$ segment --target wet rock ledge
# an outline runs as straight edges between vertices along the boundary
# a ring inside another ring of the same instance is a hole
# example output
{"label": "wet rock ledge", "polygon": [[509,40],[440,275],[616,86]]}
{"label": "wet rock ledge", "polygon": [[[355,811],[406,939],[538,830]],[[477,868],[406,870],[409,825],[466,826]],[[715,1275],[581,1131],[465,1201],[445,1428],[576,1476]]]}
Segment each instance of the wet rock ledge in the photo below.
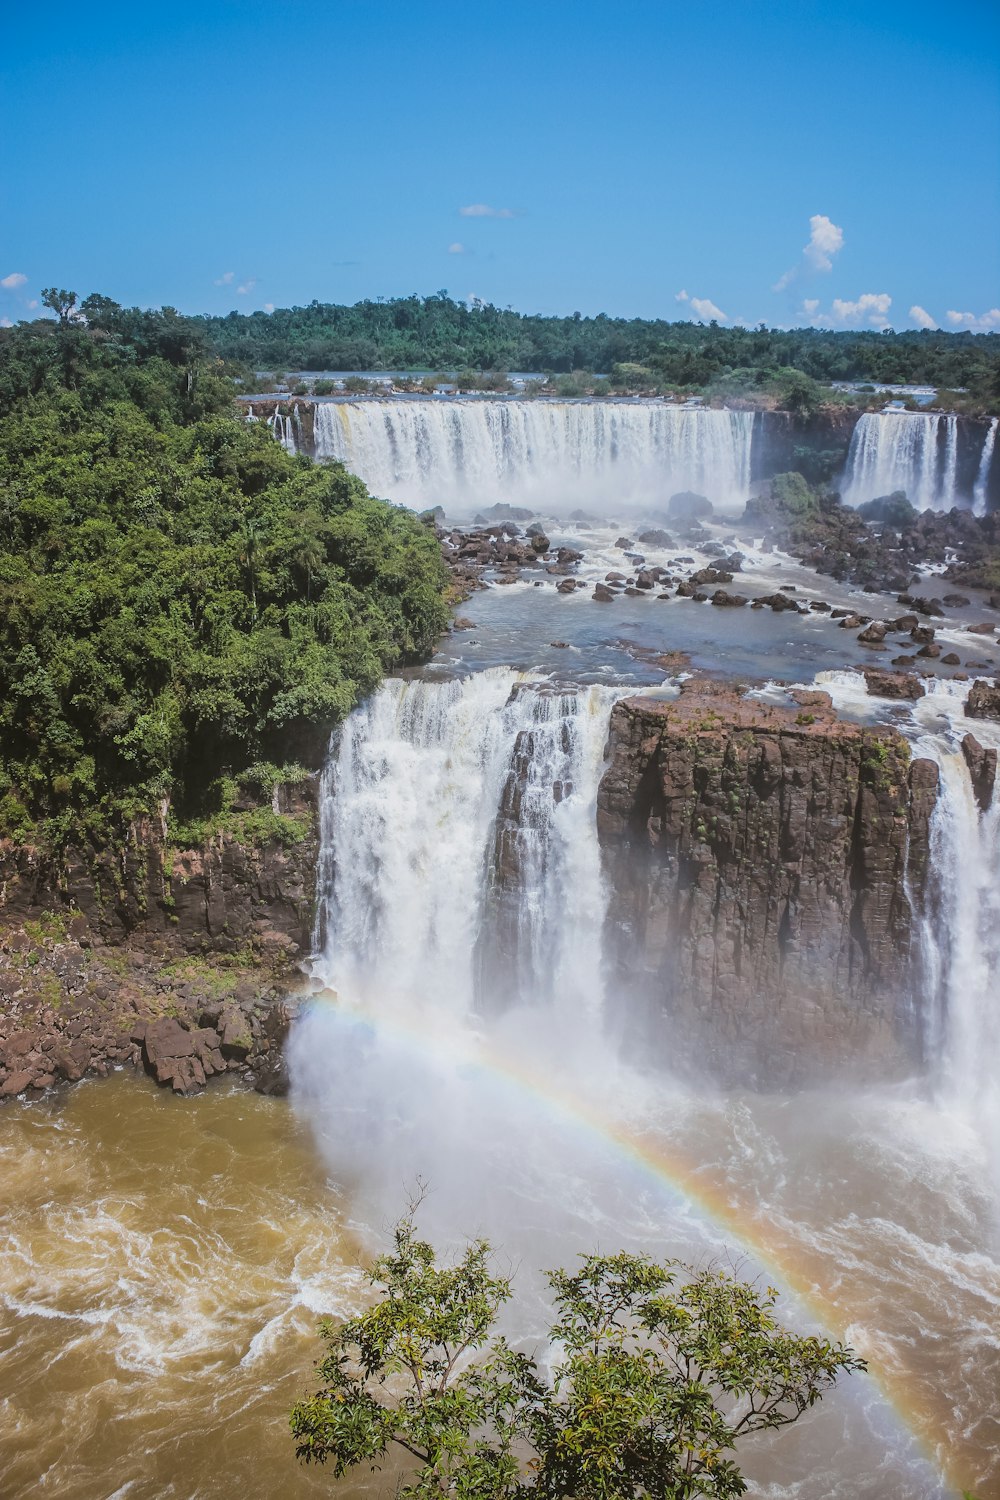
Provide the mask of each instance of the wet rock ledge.
{"label": "wet rock ledge", "polygon": [[691,680],[676,701],[624,700],[612,711],[607,769],[599,789],[598,824],[610,894],[609,934],[616,992],[636,1047],[725,1082],[769,1087],[906,1072],[920,1061],[923,1043],[914,997],[919,983],[918,923],[929,878],[929,824],[939,777],[932,761],[910,759],[909,745],[896,731],[840,721],[823,692],[799,693],[790,707],[771,706],[722,684]]}

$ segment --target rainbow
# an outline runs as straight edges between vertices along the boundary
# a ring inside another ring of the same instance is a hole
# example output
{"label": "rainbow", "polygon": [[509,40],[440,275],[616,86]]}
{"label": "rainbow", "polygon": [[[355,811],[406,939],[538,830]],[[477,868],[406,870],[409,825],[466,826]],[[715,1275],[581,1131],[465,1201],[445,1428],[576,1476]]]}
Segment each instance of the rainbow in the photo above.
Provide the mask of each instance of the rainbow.
{"label": "rainbow", "polygon": [[[734,1199],[731,1190],[706,1181],[701,1166],[651,1132],[640,1132],[592,1107],[558,1084],[551,1075],[542,1075],[524,1062],[491,1049],[480,1034],[463,1041],[458,1054],[463,1068],[501,1082],[540,1104],[556,1118],[591,1137],[656,1184],[694,1207],[702,1218],[748,1253],[780,1290],[790,1293],[831,1337],[844,1340],[850,1320],[846,1309],[824,1291],[815,1274],[794,1259],[802,1247],[776,1242],[773,1227],[760,1215]],[[938,1429],[937,1416],[910,1390],[904,1373],[883,1368],[868,1371],[904,1430],[915,1441],[922,1455],[957,1493],[964,1492],[945,1457],[949,1441]],[[434,1033],[399,1014],[378,1014],[348,1001],[329,988],[308,996],[307,1008],[317,1007],[399,1041],[431,1060],[437,1058]],[[454,1058],[458,1044],[454,1036],[448,1036],[448,1053]]]}

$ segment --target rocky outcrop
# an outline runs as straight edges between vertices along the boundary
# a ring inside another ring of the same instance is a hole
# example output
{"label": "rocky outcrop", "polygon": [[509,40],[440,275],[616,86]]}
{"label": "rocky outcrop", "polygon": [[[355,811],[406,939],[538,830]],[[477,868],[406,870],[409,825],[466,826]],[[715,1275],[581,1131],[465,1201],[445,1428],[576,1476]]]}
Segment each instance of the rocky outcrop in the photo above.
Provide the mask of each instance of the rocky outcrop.
{"label": "rocky outcrop", "polygon": [[972,684],[965,705],[965,716],[976,718],[1000,720],[1000,684],[979,679]]}
{"label": "rocky outcrop", "polygon": [[968,766],[974,794],[981,810],[986,812],[992,804],[997,774],[998,753],[996,749],[984,747],[970,732],[963,737],[961,746],[964,758]]}
{"label": "rocky outcrop", "polygon": [[59,858],[32,848],[0,844],[0,1098],[28,1093],[128,1064],[143,1069],[178,1093],[196,1092],[214,1075],[230,1072],[270,1093],[285,1087],[280,1043],[287,1028],[286,998],[296,983],[296,965],[310,951],[318,838],[314,780],[277,792],[272,810],[282,815],[285,837],[250,839],[224,829],[195,849],[171,848],[160,824],[135,824],[124,849],[66,850]]}
{"label": "rocky outcrop", "polygon": [[273,959],[297,959],[309,952],[317,852],[316,777],[311,777],[296,786],[279,791],[276,810],[288,819],[297,841],[277,837],[252,842],[224,829],[196,848],[172,847],[164,826],[148,821],[134,824],[123,847],[92,850],[73,846],[59,854],[0,840],[0,930],[35,920],[42,913],[65,913],[79,917],[98,942],[139,942],[148,952],[237,953],[253,950]]}
{"label": "rocky outcrop", "polygon": [[929,822],[937,791],[937,766],[911,757],[899,734],[839,721],[822,693],[790,708],[771,707],[718,684],[689,683],[677,701],[624,700],[612,712],[608,769],[599,788],[598,823],[610,891],[609,948],[613,956],[612,994],[631,1018],[637,1044],[681,1063],[687,1058],[724,1083],[802,1084],[846,1068],[852,1078],[911,1067],[922,1046],[909,999],[918,950],[912,906],[922,899],[929,859]]}

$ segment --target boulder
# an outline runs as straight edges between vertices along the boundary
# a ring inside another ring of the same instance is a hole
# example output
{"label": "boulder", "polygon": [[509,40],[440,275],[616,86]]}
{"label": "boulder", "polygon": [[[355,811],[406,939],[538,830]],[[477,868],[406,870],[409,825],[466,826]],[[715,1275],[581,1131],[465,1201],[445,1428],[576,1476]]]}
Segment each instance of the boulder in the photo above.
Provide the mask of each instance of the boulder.
{"label": "boulder", "polygon": [[4,1083],[0,1085],[0,1096],[7,1097],[13,1097],[23,1092],[32,1085],[34,1075],[33,1071],[20,1070],[10,1073]]}
{"label": "boulder", "polygon": [[1000,720],[1000,684],[977,679],[973,684],[966,699],[965,714],[969,717]]}
{"label": "boulder", "polygon": [[739,594],[731,594],[723,589],[717,589],[711,597],[711,603],[716,606],[723,607],[744,607],[747,603],[747,597]]}
{"label": "boulder", "polygon": [[690,521],[709,516],[713,513],[713,505],[705,496],[689,491],[675,493],[668,502],[668,513],[671,517],[679,520]]}
{"label": "boulder", "polygon": [[598,583],[595,586],[592,597],[596,602],[612,602],[615,597],[614,592],[603,584]]}
{"label": "boulder", "polygon": [[661,529],[654,528],[638,534],[637,540],[640,544],[666,548],[672,548],[675,544],[669,533]]}
{"label": "boulder", "polygon": [[934,641],[935,635],[935,628],[931,626],[916,625],[911,629],[909,633],[912,640],[919,645],[927,645]]}
{"label": "boulder", "polygon": [[867,690],[870,695],[892,699],[902,699],[917,700],[925,695],[925,688],[920,679],[913,674],[902,672],[893,672],[876,668],[865,668],[864,673]]}
{"label": "boulder", "polygon": [[857,638],[859,642],[868,645],[882,645],[887,632],[887,626],[881,621],[873,621],[859,633]]}
{"label": "boulder", "polygon": [[976,624],[972,624],[966,627],[967,631],[971,633],[983,635],[993,635],[995,631],[995,626],[988,622],[983,622]]}

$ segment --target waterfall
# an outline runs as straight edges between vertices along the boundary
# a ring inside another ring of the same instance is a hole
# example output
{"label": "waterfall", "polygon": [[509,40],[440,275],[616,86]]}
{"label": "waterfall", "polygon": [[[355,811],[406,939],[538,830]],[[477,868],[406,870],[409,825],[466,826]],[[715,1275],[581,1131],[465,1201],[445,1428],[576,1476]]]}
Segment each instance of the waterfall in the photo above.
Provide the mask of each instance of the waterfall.
{"label": "waterfall", "polygon": [[345,722],[323,783],[317,943],[320,969],[333,987],[362,1003],[444,1012],[454,1020],[519,1002],[571,1007],[575,1016],[600,1009],[600,948],[604,906],[595,820],[596,795],[614,690],[597,686],[558,692],[539,680],[500,667],[447,683],[390,680]]}
{"label": "waterfall", "polygon": [[299,414],[297,405],[289,416],[283,415],[276,409],[268,420],[268,424],[274,436],[288,452],[293,454],[299,451],[301,434]]}
{"label": "waterfall", "polygon": [[936,898],[925,915],[923,926],[929,1032],[938,1054],[931,1062],[944,1105],[970,1121],[982,1140],[995,1178],[1000,1184],[1000,1006],[997,1002],[997,975],[1000,970],[1000,787],[986,810],[977,803],[968,766],[955,741],[970,729],[987,747],[1000,748],[1000,728],[960,717],[963,701],[957,696],[945,701],[945,718],[955,715],[950,732],[934,732],[918,739],[914,751],[935,759],[940,771],[940,789],[931,827],[931,854]]}
{"label": "waterfall", "polygon": [[452,503],[463,511],[499,500],[515,500],[547,509],[594,500],[656,502],[680,490],[694,490],[727,509],[746,499],[749,488],[754,413],[677,407],[658,402],[398,398],[317,403],[315,410],[315,450],[317,458],[338,460],[362,477],[372,491],[418,507]]}
{"label": "waterfall", "polygon": [[978,514],[985,514],[988,484],[995,446],[998,423],[1000,419],[992,417],[984,441],[973,491],[974,508]]}
{"label": "waterfall", "polygon": [[845,473],[844,502],[855,505],[902,489],[916,509],[948,509],[955,503],[958,454],[957,419],[956,415],[885,412],[864,414],[859,419],[852,434]]}

